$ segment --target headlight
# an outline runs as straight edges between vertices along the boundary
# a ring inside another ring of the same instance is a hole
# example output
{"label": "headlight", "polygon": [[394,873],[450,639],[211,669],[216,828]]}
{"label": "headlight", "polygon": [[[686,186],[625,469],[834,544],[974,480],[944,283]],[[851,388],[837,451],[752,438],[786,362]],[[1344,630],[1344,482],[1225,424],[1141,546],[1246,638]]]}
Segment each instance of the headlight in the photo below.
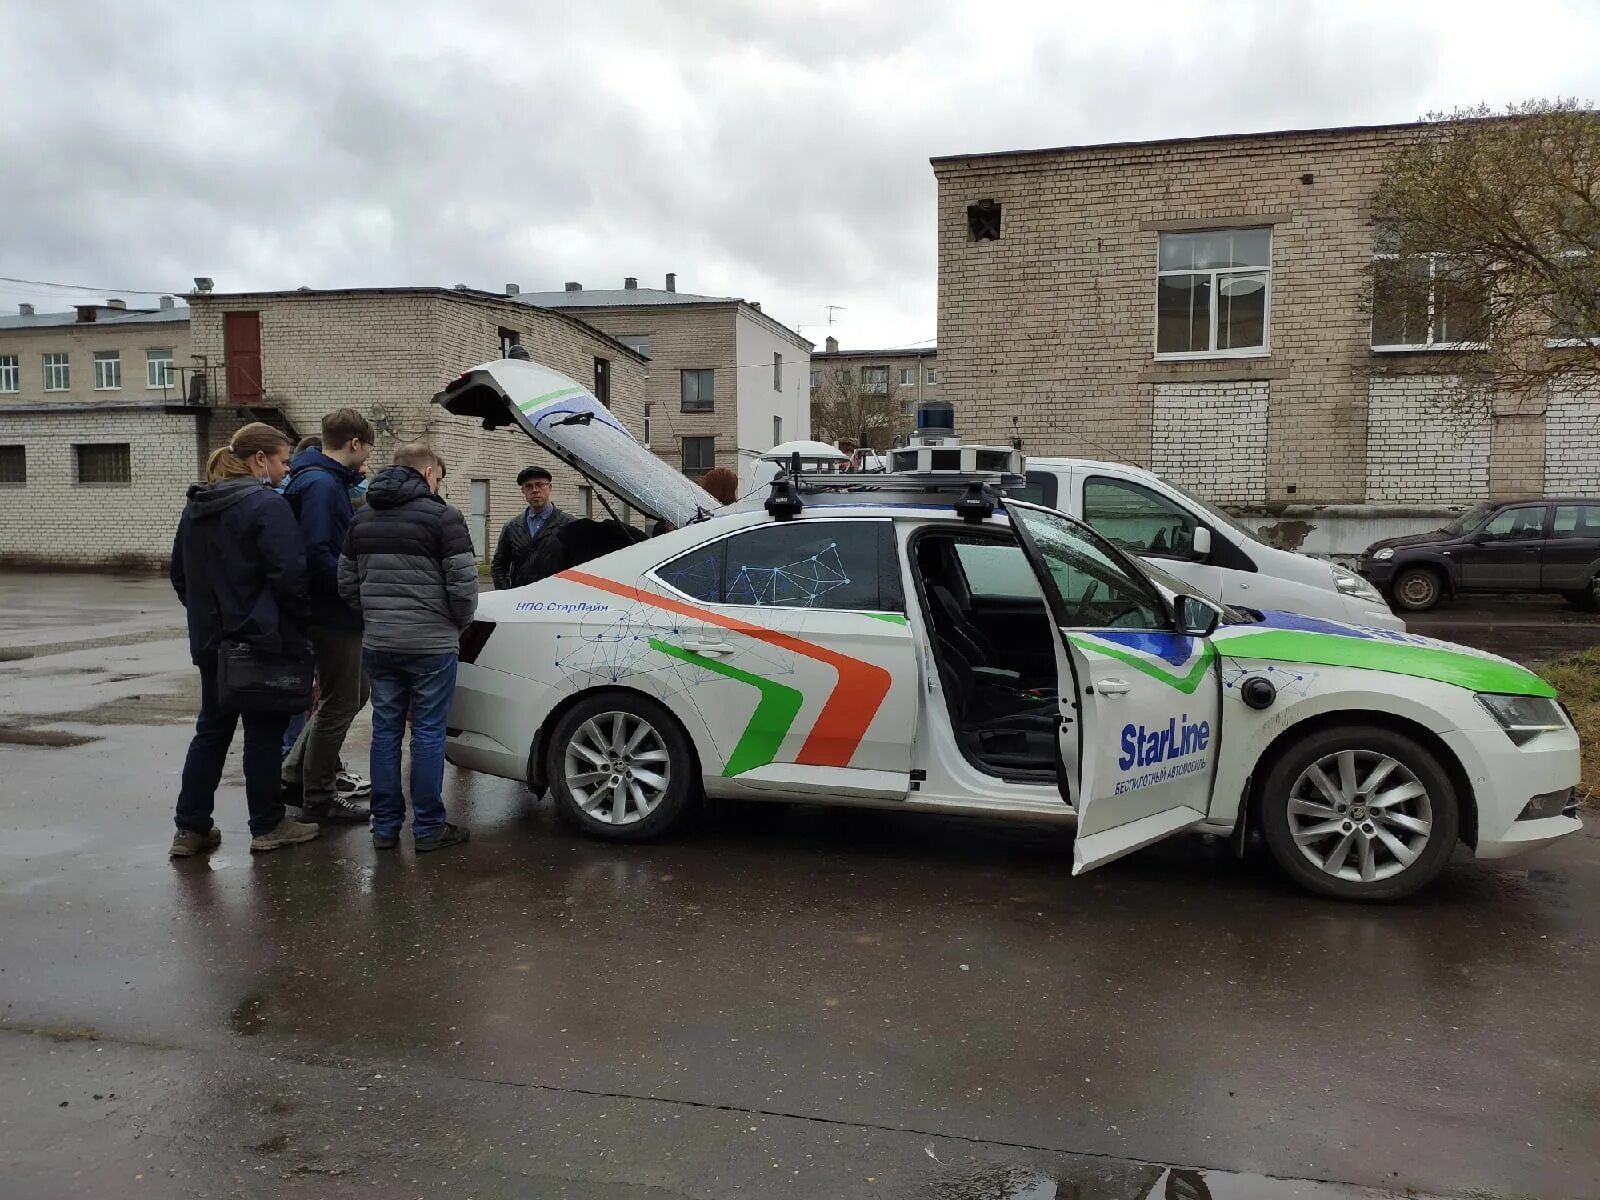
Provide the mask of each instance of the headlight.
{"label": "headlight", "polygon": [[1551,698],[1480,693],[1475,698],[1494,718],[1516,745],[1523,745],[1542,733],[1559,731],[1568,727],[1557,702]]}
{"label": "headlight", "polygon": [[1379,561],[1385,561],[1393,558],[1395,552],[1393,547],[1382,547],[1369,556],[1374,560]]}
{"label": "headlight", "polygon": [[1383,603],[1382,597],[1374,587],[1366,580],[1352,572],[1338,565],[1332,565],[1330,569],[1335,587],[1340,594],[1379,604]]}

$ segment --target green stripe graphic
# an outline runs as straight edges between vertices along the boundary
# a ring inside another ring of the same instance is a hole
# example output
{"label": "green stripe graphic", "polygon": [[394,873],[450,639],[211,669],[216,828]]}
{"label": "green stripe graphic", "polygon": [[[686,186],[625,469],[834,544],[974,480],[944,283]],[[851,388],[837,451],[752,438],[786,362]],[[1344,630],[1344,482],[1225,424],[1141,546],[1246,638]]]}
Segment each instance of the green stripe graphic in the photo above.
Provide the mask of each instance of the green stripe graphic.
{"label": "green stripe graphic", "polygon": [[1202,642],[1202,650],[1199,658],[1186,674],[1181,676],[1164,670],[1154,662],[1092,638],[1068,635],[1068,640],[1080,648],[1117,660],[1187,695],[1196,690],[1217,654],[1209,642]]}
{"label": "green stripe graphic", "polygon": [[894,624],[903,625],[907,625],[907,619],[903,614],[893,613],[865,612],[863,615],[879,620]]}
{"label": "green stripe graphic", "polygon": [[584,390],[577,385],[561,388],[518,404],[518,408],[525,413],[544,403],[554,399],[570,395],[581,394]]}
{"label": "green stripe graphic", "polygon": [[774,760],[803,703],[802,693],[797,690],[757,676],[712,658],[651,637],[648,642],[652,648],[666,655],[755,687],[761,696],[722,773],[726,778],[769,764]]}
{"label": "green stripe graphic", "polygon": [[1451,650],[1375,639],[1364,639],[1302,631],[1267,631],[1220,638],[1216,645],[1225,656],[1318,665],[1361,668],[1427,679],[1484,692],[1554,697],[1557,691],[1537,675],[1518,666]]}

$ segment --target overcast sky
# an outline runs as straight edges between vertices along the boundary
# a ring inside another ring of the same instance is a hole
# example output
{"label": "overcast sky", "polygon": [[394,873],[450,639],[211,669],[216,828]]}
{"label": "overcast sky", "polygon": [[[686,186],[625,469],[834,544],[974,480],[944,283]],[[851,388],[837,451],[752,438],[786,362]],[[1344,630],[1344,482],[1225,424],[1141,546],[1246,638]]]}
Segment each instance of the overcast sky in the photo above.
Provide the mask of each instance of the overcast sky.
{"label": "overcast sky", "polygon": [[[0,275],[126,289],[187,290],[194,275],[214,276],[218,290],[408,284],[620,287],[625,274],[655,287],[673,270],[683,291],[745,296],[819,343],[828,332],[826,305],[841,305],[832,330],[846,346],[929,344],[935,334],[934,154],[1413,119],[1432,109],[1558,94],[1600,98],[1600,4],[1594,0],[1170,3],[1041,0],[1030,4],[788,0],[582,0],[420,4],[381,0],[209,4],[0,0]],[[67,308],[69,293],[0,281],[0,300]]]}

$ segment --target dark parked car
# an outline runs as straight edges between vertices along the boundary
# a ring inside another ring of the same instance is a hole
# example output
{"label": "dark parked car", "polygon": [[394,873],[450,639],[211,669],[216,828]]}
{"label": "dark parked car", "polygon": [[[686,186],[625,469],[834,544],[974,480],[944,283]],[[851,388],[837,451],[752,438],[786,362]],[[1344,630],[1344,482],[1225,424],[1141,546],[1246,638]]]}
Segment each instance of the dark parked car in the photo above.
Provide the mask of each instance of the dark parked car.
{"label": "dark parked car", "polygon": [[1484,592],[1561,594],[1576,607],[1590,610],[1596,606],[1595,587],[1600,567],[1600,498],[1549,498],[1539,500],[1486,503],[1467,511],[1439,531],[1381,540],[1366,548],[1358,565],[1359,572],[1386,593],[1398,609],[1423,612],[1450,595]]}

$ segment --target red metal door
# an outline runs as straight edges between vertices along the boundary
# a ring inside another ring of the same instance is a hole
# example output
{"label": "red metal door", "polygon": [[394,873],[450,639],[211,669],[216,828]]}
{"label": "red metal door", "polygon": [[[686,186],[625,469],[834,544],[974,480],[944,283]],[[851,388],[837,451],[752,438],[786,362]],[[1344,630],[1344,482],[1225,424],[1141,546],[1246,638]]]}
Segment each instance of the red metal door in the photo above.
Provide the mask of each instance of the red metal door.
{"label": "red metal door", "polygon": [[260,403],[263,393],[261,363],[259,312],[234,312],[224,314],[224,348],[227,389],[230,402],[235,405],[255,405]]}

